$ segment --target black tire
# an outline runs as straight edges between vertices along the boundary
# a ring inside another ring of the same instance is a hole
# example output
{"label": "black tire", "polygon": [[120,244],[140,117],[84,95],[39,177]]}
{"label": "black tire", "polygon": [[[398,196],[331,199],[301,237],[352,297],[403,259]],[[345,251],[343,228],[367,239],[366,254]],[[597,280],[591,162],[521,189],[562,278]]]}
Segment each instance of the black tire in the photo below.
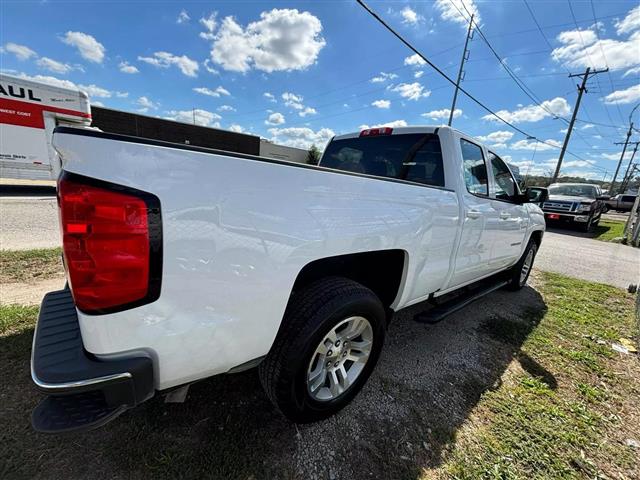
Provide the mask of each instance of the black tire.
{"label": "black tire", "polygon": [[594,223],[594,219],[593,217],[589,217],[588,221],[585,223],[580,225],[580,230],[584,232],[589,233],[593,232],[595,224]]}
{"label": "black tire", "polygon": [[[317,421],[333,415],[348,404],[356,395],[365,383],[375,366],[383,346],[387,326],[384,308],[379,298],[369,289],[353,281],[340,277],[326,277],[293,294],[289,302],[277,337],[268,355],[259,367],[260,378],[267,395],[277,408],[291,421],[301,423]],[[369,357],[364,367],[351,386],[333,400],[317,401],[309,394],[307,386],[307,370],[316,348],[330,330],[343,320],[352,316],[361,316],[367,319],[372,327],[373,341]]]}
{"label": "black tire", "polygon": [[[506,286],[507,290],[516,291],[521,289],[525,286],[531,272],[537,251],[538,247],[537,243],[532,238],[527,245],[523,254],[519,261],[511,269],[509,273],[509,282]],[[525,262],[530,251],[533,251],[530,265],[525,277],[523,279],[521,276]]]}

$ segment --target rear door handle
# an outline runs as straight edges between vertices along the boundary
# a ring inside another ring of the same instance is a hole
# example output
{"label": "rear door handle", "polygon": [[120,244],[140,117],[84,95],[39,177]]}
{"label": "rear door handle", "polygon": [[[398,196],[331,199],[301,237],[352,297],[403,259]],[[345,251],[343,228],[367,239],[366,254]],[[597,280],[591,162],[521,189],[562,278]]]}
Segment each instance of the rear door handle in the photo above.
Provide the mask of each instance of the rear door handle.
{"label": "rear door handle", "polygon": [[507,212],[501,212],[499,216],[501,220],[502,219],[505,220],[510,218],[512,216]]}
{"label": "rear door handle", "polygon": [[466,216],[470,219],[476,219],[480,217],[481,216],[481,212],[476,210],[468,210]]}

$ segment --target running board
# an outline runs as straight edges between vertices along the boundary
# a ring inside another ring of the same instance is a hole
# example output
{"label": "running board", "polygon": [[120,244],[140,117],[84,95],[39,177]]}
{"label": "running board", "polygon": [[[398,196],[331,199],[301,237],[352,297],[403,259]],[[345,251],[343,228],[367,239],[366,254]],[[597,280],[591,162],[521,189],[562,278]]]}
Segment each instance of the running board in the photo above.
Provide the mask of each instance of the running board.
{"label": "running board", "polygon": [[460,310],[479,299],[507,285],[509,282],[504,280],[500,280],[490,285],[471,290],[457,297],[442,304],[433,306],[433,308],[415,315],[414,320],[421,323],[433,324],[439,322],[449,315]]}

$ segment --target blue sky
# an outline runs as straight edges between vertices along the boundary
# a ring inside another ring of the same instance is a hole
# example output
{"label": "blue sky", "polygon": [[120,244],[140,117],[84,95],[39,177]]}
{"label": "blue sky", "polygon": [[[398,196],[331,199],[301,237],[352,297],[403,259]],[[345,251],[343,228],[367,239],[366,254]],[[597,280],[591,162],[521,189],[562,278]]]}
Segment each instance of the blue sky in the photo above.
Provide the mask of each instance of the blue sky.
{"label": "blue sky", "polygon": [[[303,147],[315,143],[321,147],[334,134],[357,130],[366,125],[442,124],[447,122],[453,88],[428,67],[420,64],[407,49],[353,1],[293,1],[155,2],[7,1],[0,1],[0,67],[3,72],[86,89],[94,104],[191,122],[195,108],[197,123],[250,132],[280,143]],[[562,171],[598,179],[611,177],[622,149],[613,142],[623,141],[630,111],[640,100],[640,6],[634,1],[572,1],[549,1],[527,0],[510,1],[438,0],[430,1],[370,2],[370,6],[448,74],[455,78],[467,29],[467,11],[474,12],[484,35],[501,58],[540,105],[522,92],[477,33],[471,42],[463,87],[533,137],[560,145],[567,123],[555,116],[569,119],[577,96],[575,85],[580,79],[567,79],[568,72],[579,73],[589,66],[611,70],[590,79]],[[559,150],[526,138],[498,121],[485,117],[486,113],[461,94],[453,126],[480,138],[524,173],[546,173],[554,167]]]}

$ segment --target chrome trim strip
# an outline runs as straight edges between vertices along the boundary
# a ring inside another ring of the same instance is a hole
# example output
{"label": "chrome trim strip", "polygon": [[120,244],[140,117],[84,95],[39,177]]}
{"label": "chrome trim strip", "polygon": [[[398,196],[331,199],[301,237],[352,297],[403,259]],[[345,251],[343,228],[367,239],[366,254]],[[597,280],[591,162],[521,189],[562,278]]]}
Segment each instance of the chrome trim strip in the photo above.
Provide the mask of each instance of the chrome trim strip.
{"label": "chrome trim strip", "polygon": [[76,388],[80,388],[127,378],[132,378],[131,373],[126,372],[88,379],[61,383],[48,383],[39,379],[35,373],[34,364],[34,356],[37,333],[37,324],[39,321],[39,317],[35,326],[33,339],[30,363],[31,377],[36,386],[44,390],[53,391],[61,391]]}

